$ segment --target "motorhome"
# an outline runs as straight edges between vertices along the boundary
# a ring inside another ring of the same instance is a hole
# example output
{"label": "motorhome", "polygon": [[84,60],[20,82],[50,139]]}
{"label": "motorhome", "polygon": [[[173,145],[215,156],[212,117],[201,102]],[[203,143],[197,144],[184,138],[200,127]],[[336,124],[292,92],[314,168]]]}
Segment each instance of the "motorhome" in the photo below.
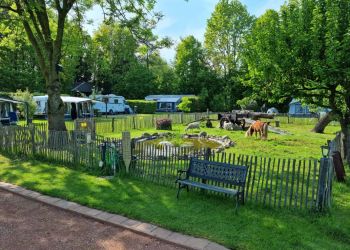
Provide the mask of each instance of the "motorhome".
{"label": "motorhome", "polygon": [[[67,96],[61,96],[62,101],[64,102],[65,108],[65,119],[71,119],[82,118],[93,117],[92,106],[92,105],[94,101],[88,98],[84,98]],[[38,117],[47,117],[47,104],[48,96],[46,95],[44,96],[34,96],[33,98],[38,106],[34,115]]]}
{"label": "motorhome", "polygon": [[119,96],[112,94],[108,94],[110,95],[96,95],[94,99],[97,101],[93,106],[94,109],[101,113],[107,113],[111,115],[116,114],[125,113],[123,114],[128,114],[133,113],[133,111],[129,105],[127,103],[124,97],[123,96]]}

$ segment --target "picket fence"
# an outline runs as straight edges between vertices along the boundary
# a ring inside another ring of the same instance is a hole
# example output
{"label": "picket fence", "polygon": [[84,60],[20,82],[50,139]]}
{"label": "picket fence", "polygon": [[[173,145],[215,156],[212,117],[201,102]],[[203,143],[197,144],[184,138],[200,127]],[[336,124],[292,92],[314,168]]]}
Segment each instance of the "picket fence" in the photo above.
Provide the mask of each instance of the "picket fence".
{"label": "picket fence", "polygon": [[[275,208],[308,209],[315,209],[320,210],[331,205],[330,199],[333,171],[331,164],[328,159],[292,159],[288,158],[284,159],[268,157],[263,157],[229,153],[215,153],[207,149],[193,150],[189,148],[175,148],[167,147],[159,148],[151,144],[137,143],[134,149],[134,160],[131,173],[136,177],[167,186],[175,187],[175,181],[177,177],[178,170],[187,170],[190,158],[194,157],[238,165],[243,165],[248,167],[248,173],[245,191],[245,198],[247,202]],[[207,182],[210,184],[228,187],[228,185],[224,185],[216,182]]]}
{"label": "picket fence", "polygon": [[22,126],[5,126],[0,128],[0,152],[21,157],[35,158],[63,164],[72,168],[96,172],[106,174],[110,174],[111,171],[110,166],[100,167],[100,161],[103,160],[102,151],[102,146],[107,145],[111,146],[119,152],[122,152],[121,143],[121,139],[115,139],[107,138],[82,131],[48,131],[45,124]]}
{"label": "picket fence", "polygon": [[[331,158],[311,159],[300,159],[264,157],[229,153],[216,153],[207,149],[194,150],[186,147],[166,147],[160,148],[150,144],[141,143],[125,142],[125,138],[119,139],[106,138],[81,131],[71,131],[61,132],[47,131],[45,125],[33,125],[24,127],[18,126],[9,126],[0,128],[0,153],[12,154],[18,156],[31,157],[58,163],[103,175],[115,174],[116,163],[118,163],[118,171],[125,171],[122,157],[126,157],[131,159],[129,174],[137,178],[150,181],[162,185],[174,187],[177,176],[177,171],[187,169],[191,157],[195,157],[215,161],[247,166],[248,173],[245,191],[246,202],[273,208],[302,209],[314,209],[320,211],[331,207],[332,193],[333,166]],[[215,182],[207,182],[210,184],[222,186],[222,184]],[[131,148],[125,149],[125,145],[132,145]],[[105,163],[101,169],[101,162]],[[125,154],[130,151],[129,157]],[[110,168],[114,165],[114,171]]]}

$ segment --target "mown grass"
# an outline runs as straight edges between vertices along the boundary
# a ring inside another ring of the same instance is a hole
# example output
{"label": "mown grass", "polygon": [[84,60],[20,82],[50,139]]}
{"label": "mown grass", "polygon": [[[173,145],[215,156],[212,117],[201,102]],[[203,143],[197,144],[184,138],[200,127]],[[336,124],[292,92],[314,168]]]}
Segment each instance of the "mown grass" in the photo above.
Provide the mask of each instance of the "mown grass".
{"label": "mown grass", "polygon": [[171,230],[206,238],[222,244],[233,249],[348,249],[350,244],[350,182],[334,184],[334,206],[329,214],[315,214],[311,212],[302,212],[279,210],[248,206],[241,206],[235,215],[233,200],[229,198],[212,196],[194,192],[187,193],[183,192],[179,200],[176,199],[176,190],[146,182],[133,179],[126,176],[108,180],[70,169],[61,166],[32,161],[16,159],[12,160],[0,155],[0,180],[16,184],[52,196],[59,197],[92,207],[153,223],[167,228]]}
{"label": "mown grass", "polygon": [[[285,158],[295,158],[299,159],[306,158],[314,158],[318,159],[322,156],[321,153],[320,146],[325,144],[327,140],[331,140],[335,137],[335,133],[341,129],[337,126],[328,126],[326,129],[324,134],[318,134],[310,132],[313,126],[311,125],[301,125],[285,124],[281,125],[281,129],[285,130],[293,134],[290,135],[280,135],[270,132],[268,136],[268,140],[264,140],[256,139],[255,136],[247,138],[246,139],[244,131],[226,131],[222,129],[216,128],[217,123],[214,122],[215,128],[208,129],[203,126],[198,130],[189,131],[188,133],[198,133],[205,130],[208,134],[222,136],[227,135],[236,143],[235,147],[225,150],[225,152],[231,153],[263,156]],[[130,130],[132,137],[137,137],[145,133],[167,132],[154,129],[142,129],[140,130]],[[173,125],[173,129],[171,132],[177,135],[184,134],[186,126],[182,125]],[[114,133],[105,133],[103,136],[121,138],[121,132]]]}

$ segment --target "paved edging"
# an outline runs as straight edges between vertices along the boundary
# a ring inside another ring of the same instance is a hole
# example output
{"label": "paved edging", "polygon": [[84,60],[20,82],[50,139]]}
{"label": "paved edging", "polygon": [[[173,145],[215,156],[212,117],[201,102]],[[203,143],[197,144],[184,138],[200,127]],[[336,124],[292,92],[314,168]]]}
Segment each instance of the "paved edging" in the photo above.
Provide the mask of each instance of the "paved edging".
{"label": "paved edging", "polygon": [[0,182],[0,189],[2,189],[21,196],[55,207],[62,209],[90,218],[106,223],[127,229],[137,233],[155,238],[177,245],[188,248],[202,250],[228,250],[223,246],[202,238],[197,238],[179,233],[170,231],[152,224],[146,223],[128,218],[123,216],[106,212],[99,210],[86,207],[76,203],[57,198],[52,197],[11,184],[3,182]]}

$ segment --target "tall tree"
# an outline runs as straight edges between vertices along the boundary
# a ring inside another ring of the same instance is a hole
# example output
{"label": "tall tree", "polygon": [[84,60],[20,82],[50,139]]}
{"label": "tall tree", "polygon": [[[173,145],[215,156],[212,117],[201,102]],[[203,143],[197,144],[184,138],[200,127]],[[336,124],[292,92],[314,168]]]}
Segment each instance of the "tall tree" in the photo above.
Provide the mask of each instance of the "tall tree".
{"label": "tall tree", "polygon": [[201,77],[206,69],[205,60],[205,56],[204,51],[200,42],[193,36],[189,36],[182,39],[176,49],[175,64],[175,71],[179,79],[178,87],[180,92],[184,94],[199,94],[203,86],[203,82]]}
{"label": "tall tree", "polygon": [[240,95],[243,91],[241,81],[242,63],[242,58],[241,56],[246,34],[250,31],[254,19],[248,12],[245,6],[237,0],[220,0],[216,6],[215,9],[207,23],[207,28],[205,34],[205,47],[208,53],[209,60],[213,68],[222,79],[224,84],[222,90],[225,94],[223,99],[227,108],[233,104],[234,104],[235,100],[240,99]]}
{"label": "tall tree", "polygon": [[[19,19],[23,26],[30,42],[33,46],[40,70],[45,80],[48,97],[48,121],[50,130],[66,130],[64,119],[64,104],[60,97],[62,87],[59,78],[59,65],[62,53],[62,46],[64,31],[68,13],[87,10],[92,4],[97,3],[102,5],[106,15],[113,19],[121,19],[127,26],[132,27],[143,22],[149,17],[155,2],[154,0],[130,0],[116,1],[112,0],[100,1],[57,0],[53,1],[37,0],[17,0],[13,1],[7,0],[0,1],[0,9],[5,10],[6,14],[11,13],[13,17]],[[153,17],[159,21],[159,14],[156,13]],[[48,18],[52,15],[53,19]]]}
{"label": "tall tree", "polygon": [[[18,21],[13,21],[12,23],[8,24],[0,18],[0,30],[1,34],[0,43],[0,89],[3,91],[10,91],[14,92],[18,89],[25,89],[27,88],[31,91],[44,91],[42,85],[44,81],[43,77],[42,77],[35,58],[35,53],[26,36],[23,28],[19,25]],[[27,85],[30,81],[30,86]]]}
{"label": "tall tree", "polygon": [[[350,163],[350,134],[349,130],[350,118],[350,40],[350,2],[346,0],[292,0],[282,8],[278,14],[269,12],[260,18],[253,29],[252,35],[249,41],[250,52],[248,52],[247,61],[251,78],[251,86],[256,90],[265,93],[267,97],[282,101],[292,96],[298,98],[309,104],[332,109],[332,113],[337,117],[341,125],[345,154]],[[272,39],[273,45],[270,49],[268,46]]]}

